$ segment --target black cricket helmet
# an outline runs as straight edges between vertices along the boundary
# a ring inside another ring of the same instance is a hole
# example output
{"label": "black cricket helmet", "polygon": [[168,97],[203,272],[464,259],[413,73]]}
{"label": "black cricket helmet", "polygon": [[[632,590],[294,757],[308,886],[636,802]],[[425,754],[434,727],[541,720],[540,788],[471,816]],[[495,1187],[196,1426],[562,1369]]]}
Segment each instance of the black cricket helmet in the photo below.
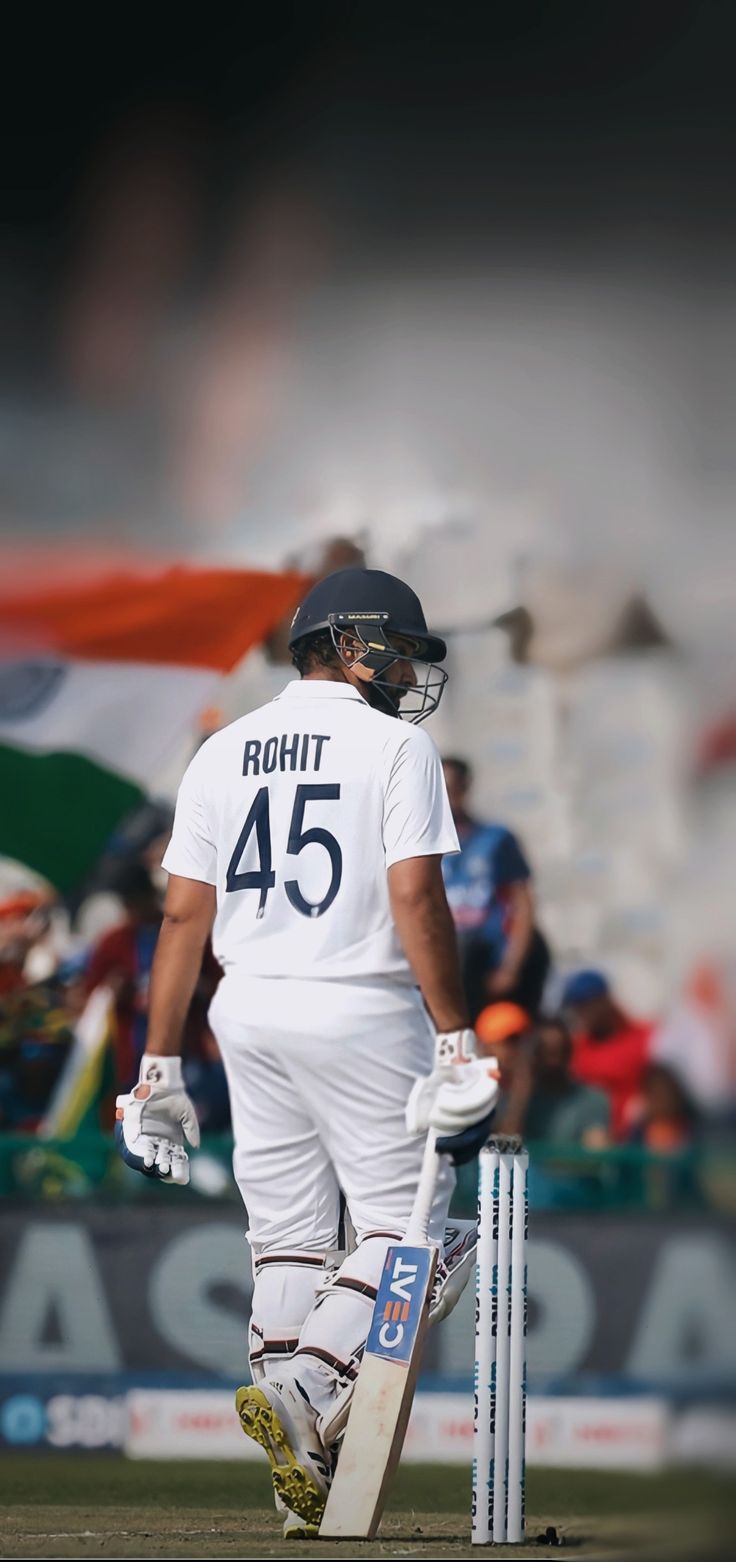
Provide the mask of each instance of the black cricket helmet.
{"label": "black cricket helmet", "polygon": [[[383,571],[363,568],[345,568],[322,578],[307,594],[293,617],[289,638],[289,649],[324,631],[329,632],[337,655],[347,668],[359,662],[374,673],[369,685],[390,713],[419,724],[437,708],[448,676],[436,663],[444,659],[448,651],[444,639],[428,630],[422,606],[415,592],[401,580]],[[415,686],[397,685],[382,676],[391,664],[400,661],[413,664]],[[395,636],[410,643],[410,651],[397,650],[393,642]],[[351,646],[352,656],[345,656],[346,645]]]}

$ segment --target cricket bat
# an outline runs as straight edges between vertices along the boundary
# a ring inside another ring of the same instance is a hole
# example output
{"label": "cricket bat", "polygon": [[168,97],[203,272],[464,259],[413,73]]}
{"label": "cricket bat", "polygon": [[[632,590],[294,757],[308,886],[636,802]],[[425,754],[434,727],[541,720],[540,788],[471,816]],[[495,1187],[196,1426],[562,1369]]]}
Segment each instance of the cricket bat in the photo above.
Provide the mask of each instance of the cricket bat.
{"label": "cricket bat", "polygon": [[411,1218],[403,1242],[388,1249],[336,1471],[319,1530],[320,1538],[374,1539],[382,1517],[388,1489],[399,1462],[414,1395],[420,1359],[428,1323],[430,1300],[438,1252],[428,1241],[428,1229],[439,1162],[435,1147],[435,1133],[430,1130]]}

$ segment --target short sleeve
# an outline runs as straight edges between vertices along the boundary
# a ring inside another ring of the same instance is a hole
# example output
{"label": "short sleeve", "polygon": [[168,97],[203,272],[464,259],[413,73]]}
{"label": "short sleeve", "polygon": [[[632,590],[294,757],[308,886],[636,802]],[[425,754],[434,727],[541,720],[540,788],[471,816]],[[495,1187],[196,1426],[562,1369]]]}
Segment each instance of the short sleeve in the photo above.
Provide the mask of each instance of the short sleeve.
{"label": "short sleeve", "polygon": [[436,855],[458,852],[460,848],[448,801],[439,753],[429,735],[412,728],[394,758],[385,791],[383,821],[383,838],[386,866],[415,856]]}
{"label": "short sleeve", "polygon": [[200,757],[201,749],[191,762],[183,778],[178,792],[172,836],[163,858],[162,865],[167,872],[215,885],[217,881],[217,856],[214,832],[204,796],[204,775]]}
{"label": "short sleeve", "polygon": [[509,830],[504,830],[493,847],[493,867],[495,883],[499,887],[527,880],[531,877],[531,869],[515,836]]}

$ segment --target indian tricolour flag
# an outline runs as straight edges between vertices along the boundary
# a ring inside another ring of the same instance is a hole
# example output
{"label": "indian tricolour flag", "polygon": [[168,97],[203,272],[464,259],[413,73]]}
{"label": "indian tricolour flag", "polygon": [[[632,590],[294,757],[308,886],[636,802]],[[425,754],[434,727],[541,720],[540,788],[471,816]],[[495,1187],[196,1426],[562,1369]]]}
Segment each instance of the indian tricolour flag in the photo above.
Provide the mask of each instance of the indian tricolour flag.
{"label": "indian tricolour flag", "polygon": [[27,865],[63,892],[81,883],[120,820],[139,805],[178,752],[193,751],[198,714],[216,700],[220,680],[295,607],[306,589],[301,575],[178,566],[123,566],[59,559],[4,560],[0,554],[0,854]]}

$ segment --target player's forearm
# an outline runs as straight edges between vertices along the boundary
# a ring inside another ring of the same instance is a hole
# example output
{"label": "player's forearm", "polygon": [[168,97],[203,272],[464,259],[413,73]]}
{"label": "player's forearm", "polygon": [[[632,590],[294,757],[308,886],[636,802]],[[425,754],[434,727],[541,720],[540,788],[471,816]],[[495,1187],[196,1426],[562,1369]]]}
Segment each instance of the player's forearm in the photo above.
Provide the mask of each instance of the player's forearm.
{"label": "player's forearm", "polygon": [[184,1024],[200,973],[205,945],[211,931],[216,905],[214,885],[170,874],[163,919],[153,963],[149,1003],[149,1019],[146,1049],[149,1054],[172,1056],[180,1051]]}
{"label": "player's forearm", "polygon": [[[441,879],[430,883],[414,882],[406,875],[397,875],[393,869],[389,871],[389,884],[392,910],[400,940],[430,1014],[439,1031],[452,1031],[466,1027],[469,1023],[467,1006],[462,986],[455,931]],[[405,864],[396,864],[397,868],[404,868]]]}
{"label": "player's forearm", "polygon": [[177,1055],[180,1051],[184,1025],[199,976],[207,932],[195,924],[177,921],[165,915],[160,932],[153,963],[150,988],[148,1029],[146,1053],[157,1055]]}

